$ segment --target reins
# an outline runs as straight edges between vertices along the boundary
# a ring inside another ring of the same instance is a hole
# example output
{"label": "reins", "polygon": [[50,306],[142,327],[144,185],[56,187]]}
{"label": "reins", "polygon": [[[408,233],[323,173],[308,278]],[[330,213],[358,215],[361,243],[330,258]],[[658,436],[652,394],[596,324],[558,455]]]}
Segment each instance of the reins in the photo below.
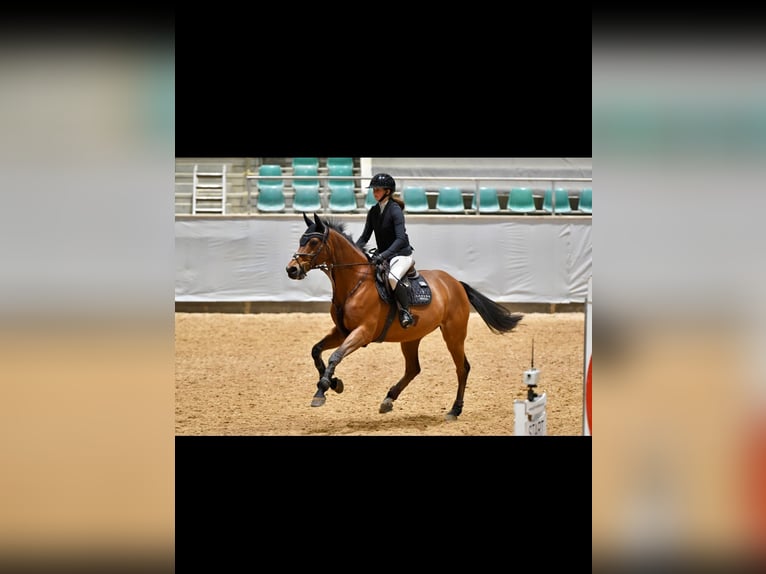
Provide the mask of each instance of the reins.
{"label": "reins", "polygon": [[342,263],[330,264],[324,263],[317,265],[313,268],[322,270],[326,271],[330,271],[336,267],[364,266],[371,266],[375,264],[371,262],[361,262],[359,263]]}

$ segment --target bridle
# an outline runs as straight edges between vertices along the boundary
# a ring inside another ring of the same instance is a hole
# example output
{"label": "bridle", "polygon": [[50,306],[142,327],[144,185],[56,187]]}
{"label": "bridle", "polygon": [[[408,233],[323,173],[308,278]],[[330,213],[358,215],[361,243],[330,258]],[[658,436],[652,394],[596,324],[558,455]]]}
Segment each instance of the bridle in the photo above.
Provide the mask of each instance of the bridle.
{"label": "bridle", "polygon": [[316,268],[322,268],[323,265],[326,269],[326,264],[321,264],[318,266],[314,266],[314,262],[327,244],[327,239],[329,236],[329,227],[326,227],[324,233],[312,232],[304,234],[301,238],[299,245],[302,246],[307,244],[311,238],[318,237],[321,241],[320,247],[312,254],[294,252],[293,259],[299,262],[301,257],[311,257],[309,264],[309,270]]}
{"label": "bridle", "polygon": [[319,247],[314,253],[293,253],[293,259],[300,262],[300,258],[311,257],[309,264],[309,270],[318,269],[325,271],[331,271],[336,267],[365,266],[370,266],[375,264],[369,261],[357,263],[322,263],[314,266],[314,262],[321,252],[327,246],[329,252],[329,246],[327,242],[329,237],[330,227],[325,227],[324,233],[314,232],[308,232],[303,235],[299,243],[300,246],[306,245],[312,238],[318,238],[322,241]]}

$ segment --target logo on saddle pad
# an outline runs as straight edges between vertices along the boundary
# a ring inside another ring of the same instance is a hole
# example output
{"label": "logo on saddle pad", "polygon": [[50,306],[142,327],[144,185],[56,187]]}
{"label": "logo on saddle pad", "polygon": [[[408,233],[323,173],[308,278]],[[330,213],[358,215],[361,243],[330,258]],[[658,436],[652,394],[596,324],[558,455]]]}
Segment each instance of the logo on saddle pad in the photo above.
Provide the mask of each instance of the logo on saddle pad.
{"label": "logo on saddle pad", "polygon": [[[424,277],[412,267],[406,275],[406,281],[409,285],[407,289],[409,300],[411,306],[423,306],[431,303],[431,289]],[[388,273],[388,269],[383,266],[379,266],[376,271],[376,285],[380,298],[391,306],[397,303],[387,278]]]}

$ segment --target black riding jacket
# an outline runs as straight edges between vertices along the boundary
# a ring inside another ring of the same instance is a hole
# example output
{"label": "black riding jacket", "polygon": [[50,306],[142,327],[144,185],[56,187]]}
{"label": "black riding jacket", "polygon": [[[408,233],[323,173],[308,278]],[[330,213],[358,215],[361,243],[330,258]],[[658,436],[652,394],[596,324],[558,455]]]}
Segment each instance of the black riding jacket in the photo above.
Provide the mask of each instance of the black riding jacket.
{"label": "black riding jacket", "polygon": [[411,255],[413,250],[410,244],[405,228],[404,215],[400,206],[389,198],[381,217],[380,204],[373,205],[368,212],[364,229],[356,243],[361,249],[368,242],[374,230],[378,253],[387,260],[399,255]]}

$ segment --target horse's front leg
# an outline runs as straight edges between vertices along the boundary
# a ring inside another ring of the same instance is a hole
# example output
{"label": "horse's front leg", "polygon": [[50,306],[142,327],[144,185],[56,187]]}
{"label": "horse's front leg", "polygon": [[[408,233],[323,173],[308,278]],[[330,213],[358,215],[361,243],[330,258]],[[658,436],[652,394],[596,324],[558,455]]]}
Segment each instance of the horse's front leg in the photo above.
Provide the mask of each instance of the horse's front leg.
{"label": "horse's front leg", "polygon": [[322,354],[325,350],[337,348],[343,343],[345,336],[339,331],[338,327],[334,327],[330,333],[312,347],[311,354],[318,372],[320,378],[325,374],[326,366],[322,359]]}
{"label": "horse's front leg", "polygon": [[324,394],[327,389],[331,388],[339,393],[343,391],[343,382],[335,378],[331,379],[327,387],[322,381],[326,371],[326,366],[322,358],[322,353],[326,350],[335,348],[341,345],[344,340],[344,335],[335,326],[330,333],[312,347],[311,354],[320,379],[317,385],[318,389],[312,401],[312,406],[320,406],[324,404],[325,400]]}
{"label": "horse's front leg", "polygon": [[[315,407],[325,405],[325,393],[330,387],[340,393],[343,389],[342,382],[333,376],[335,369],[343,358],[360,347],[369,344],[372,339],[371,331],[363,327],[357,327],[345,338],[340,345],[332,344],[334,340],[333,336],[336,329],[312,349],[312,355],[315,360],[315,364],[320,372],[320,379],[317,385],[318,389],[314,396],[311,405]],[[338,346],[337,350],[332,353],[326,367],[321,359],[321,352],[326,349]],[[320,349],[316,348],[325,343]],[[342,336],[338,331],[338,335]]]}

